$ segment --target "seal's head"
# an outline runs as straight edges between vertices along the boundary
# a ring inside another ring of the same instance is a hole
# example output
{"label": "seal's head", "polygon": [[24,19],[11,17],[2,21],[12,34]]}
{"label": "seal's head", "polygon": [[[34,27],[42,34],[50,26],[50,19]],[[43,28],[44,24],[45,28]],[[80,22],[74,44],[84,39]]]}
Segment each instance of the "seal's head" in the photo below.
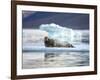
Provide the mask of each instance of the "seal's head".
{"label": "seal's head", "polygon": [[43,39],[46,41],[48,41],[48,37],[47,36]]}

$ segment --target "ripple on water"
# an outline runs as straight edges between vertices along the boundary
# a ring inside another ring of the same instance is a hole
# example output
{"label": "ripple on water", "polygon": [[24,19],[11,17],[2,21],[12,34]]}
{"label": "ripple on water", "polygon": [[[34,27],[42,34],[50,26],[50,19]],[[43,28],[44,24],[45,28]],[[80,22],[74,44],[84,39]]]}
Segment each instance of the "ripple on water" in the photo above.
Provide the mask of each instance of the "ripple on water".
{"label": "ripple on water", "polygon": [[41,53],[43,54],[34,52],[32,53],[23,53],[23,67],[24,69],[35,68],[39,68],[54,67],[68,67],[83,66],[89,66],[89,53],[85,52],[68,52],[70,53],[66,52],[61,52],[63,53],[59,52],[61,53],[54,52],[56,53]]}

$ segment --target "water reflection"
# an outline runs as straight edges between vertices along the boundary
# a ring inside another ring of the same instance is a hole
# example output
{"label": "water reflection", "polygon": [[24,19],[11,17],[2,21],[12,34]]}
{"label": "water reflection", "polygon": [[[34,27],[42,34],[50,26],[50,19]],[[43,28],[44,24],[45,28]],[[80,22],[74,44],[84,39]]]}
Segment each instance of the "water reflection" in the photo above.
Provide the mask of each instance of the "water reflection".
{"label": "water reflection", "polygon": [[31,53],[27,52],[28,53],[23,53],[23,68],[27,69],[28,68],[41,68],[44,67],[42,68],[49,67],[51,68],[52,67],[68,67],[83,66],[89,66],[89,53],[87,52],[64,52],[60,53],[62,52],[47,53],[32,52]]}

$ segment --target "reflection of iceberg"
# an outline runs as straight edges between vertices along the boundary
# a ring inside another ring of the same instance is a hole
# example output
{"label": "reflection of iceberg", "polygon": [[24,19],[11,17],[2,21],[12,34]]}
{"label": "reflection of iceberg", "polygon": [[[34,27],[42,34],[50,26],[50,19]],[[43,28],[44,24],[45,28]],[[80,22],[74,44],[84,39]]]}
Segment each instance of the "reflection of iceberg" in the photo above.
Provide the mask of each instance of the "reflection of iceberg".
{"label": "reflection of iceberg", "polygon": [[87,41],[88,43],[89,39],[89,30],[75,30],[65,27],[63,27],[59,25],[52,23],[50,24],[44,24],[40,25],[40,29],[43,30],[44,30],[48,32],[48,36],[52,38],[58,39],[58,40],[66,42],[67,41],[68,42],[75,43],[79,43],[85,41]]}

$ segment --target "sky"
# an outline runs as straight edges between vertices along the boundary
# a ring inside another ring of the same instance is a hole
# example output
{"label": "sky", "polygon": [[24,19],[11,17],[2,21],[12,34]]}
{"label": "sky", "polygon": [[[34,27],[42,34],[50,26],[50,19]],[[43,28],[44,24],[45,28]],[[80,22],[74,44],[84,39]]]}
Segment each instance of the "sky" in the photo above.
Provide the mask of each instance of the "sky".
{"label": "sky", "polygon": [[74,29],[89,29],[89,14],[75,13],[67,13],[53,12],[46,12],[32,11],[22,11],[22,25],[23,29],[27,28],[27,29],[31,28],[36,29],[38,29],[41,24],[49,24],[54,23],[61,26]]}

